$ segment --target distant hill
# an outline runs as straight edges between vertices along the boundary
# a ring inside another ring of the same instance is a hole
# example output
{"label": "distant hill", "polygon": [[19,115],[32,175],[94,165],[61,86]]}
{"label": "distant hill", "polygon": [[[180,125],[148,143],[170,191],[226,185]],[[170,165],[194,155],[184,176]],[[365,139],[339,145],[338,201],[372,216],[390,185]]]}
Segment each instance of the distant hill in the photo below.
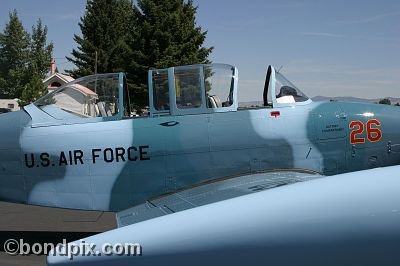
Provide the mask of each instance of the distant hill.
{"label": "distant hill", "polygon": [[253,107],[262,107],[263,105],[263,101],[251,101],[247,102],[240,102],[238,103],[239,107],[248,107],[246,108]]}
{"label": "distant hill", "polygon": [[314,101],[330,101],[332,100],[337,101],[352,102],[371,103],[377,103],[382,99],[387,98],[391,101],[392,105],[398,103],[400,103],[400,98],[389,97],[385,97],[378,99],[366,99],[354,97],[332,97],[320,96],[316,96],[311,99]]}
{"label": "distant hill", "polygon": [[[337,101],[348,102],[369,103],[377,103],[382,99],[387,98],[391,101],[392,105],[397,104],[395,103],[400,103],[400,98],[389,97],[385,97],[380,99],[366,99],[354,97],[334,97],[318,96],[314,96],[316,97],[312,97],[312,100],[316,102],[319,101],[332,101],[330,100]],[[239,107],[259,107],[263,106],[263,102],[261,101],[250,101],[248,102],[239,102]]]}

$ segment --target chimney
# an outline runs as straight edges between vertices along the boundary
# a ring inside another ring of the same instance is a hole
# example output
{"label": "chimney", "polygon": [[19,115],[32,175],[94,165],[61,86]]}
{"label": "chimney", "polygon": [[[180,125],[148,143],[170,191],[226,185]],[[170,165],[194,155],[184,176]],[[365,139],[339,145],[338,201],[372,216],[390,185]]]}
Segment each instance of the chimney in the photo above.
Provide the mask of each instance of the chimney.
{"label": "chimney", "polygon": [[51,60],[50,70],[50,74],[53,75],[55,72],[55,60],[53,57]]}

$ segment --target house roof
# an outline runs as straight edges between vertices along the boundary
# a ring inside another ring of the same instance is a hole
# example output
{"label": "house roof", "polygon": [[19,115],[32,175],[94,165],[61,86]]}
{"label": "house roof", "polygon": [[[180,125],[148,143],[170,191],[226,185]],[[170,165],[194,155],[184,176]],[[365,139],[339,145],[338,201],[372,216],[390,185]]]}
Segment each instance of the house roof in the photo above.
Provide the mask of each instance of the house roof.
{"label": "house roof", "polygon": [[58,79],[64,82],[64,84],[68,83],[74,80],[72,77],[65,74],[57,73],[55,73],[51,75],[44,80],[43,81],[44,84],[49,84],[53,83],[51,81],[55,79]]}
{"label": "house roof", "polygon": [[[97,96],[97,94],[88,88],[82,85],[78,84],[72,84],[72,86],[71,87],[78,90],[87,95],[94,96],[98,97]],[[69,85],[68,86],[69,88]]]}
{"label": "house roof", "polygon": [[72,82],[71,81],[75,80],[75,79],[68,75],[59,73],[55,73],[57,74],[62,77],[62,78],[68,82]]}
{"label": "house roof", "polygon": [[[55,81],[60,81],[64,84],[61,84],[62,86],[66,84],[75,80],[75,79],[68,75],[59,73],[55,73],[50,76],[46,78],[43,82],[44,85],[45,83],[45,86],[49,86],[51,84]],[[70,87],[77,90],[88,96],[93,96],[97,97],[97,94],[88,88],[82,85],[78,84],[74,84]]]}

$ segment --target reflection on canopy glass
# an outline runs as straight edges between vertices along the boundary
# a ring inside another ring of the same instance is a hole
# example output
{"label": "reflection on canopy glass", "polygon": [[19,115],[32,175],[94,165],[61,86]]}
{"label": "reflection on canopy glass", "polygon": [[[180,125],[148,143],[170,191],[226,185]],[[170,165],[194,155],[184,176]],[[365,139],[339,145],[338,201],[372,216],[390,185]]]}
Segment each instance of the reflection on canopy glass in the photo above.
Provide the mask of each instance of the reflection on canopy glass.
{"label": "reflection on canopy glass", "polygon": [[119,74],[104,74],[100,75],[95,75],[86,77],[67,84],[53,92],[43,97],[34,103],[38,107],[49,114],[57,117],[61,116],[68,117],[68,115],[85,118],[94,117],[110,117],[118,114],[119,91],[118,88]]}
{"label": "reflection on canopy glass", "polygon": [[232,106],[233,102],[233,90],[234,82],[233,78],[234,72],[234,67],[228,65],[216,64],[217,65],[205,66],[204,68],[205,78],[205,82],[207,98],[207,108],[214,108],[227,107]]}
{"label": "reflection on canopy glass", "polygon": [[289,103],[304,102],[308,100],[309,98],[303,93],[294,85],[281,74],[278,72],[275,73],[276,82],[275,86],[276,98],[278,103]]}

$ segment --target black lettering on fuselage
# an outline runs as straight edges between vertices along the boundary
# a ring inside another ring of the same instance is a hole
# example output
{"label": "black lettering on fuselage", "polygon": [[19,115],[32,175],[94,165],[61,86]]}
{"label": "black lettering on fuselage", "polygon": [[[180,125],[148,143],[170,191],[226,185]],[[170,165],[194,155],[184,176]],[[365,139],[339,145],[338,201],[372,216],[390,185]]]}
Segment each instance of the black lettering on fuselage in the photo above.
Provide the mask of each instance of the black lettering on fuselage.
{"label": "black lettering on fuselage", "polygon": [[97,163],[96,162],[96,158],[98,158],[101,156],[96,153],[101,151],[101,149],[93,149],[92,152],[92,156],[93,164]]}
{"label": "black lettering on fuselage", "polygon": [[34,154],[30,154],[31,156],[31,162],[29,162],[28,157],[27,153],[26,155],[25,153],[25,163],[26,167],[31,168],[35,167],[34,166],[35,161],[34,158]]}
{"label": "black lettering on fuselage", "polygon": [[[132,162],[140,160],[141,161],[150,160],[148,153],[149,145],[144,145],[142,146],[132,146],[126,149],[122,147],[99,149],[92,149],[92,160],[93,164],[96,164],[97,160],[101,160],[107,163],[120,162],[125,162],[130,161]],[[44,152],[37,155],[33,153],[29,154],[24,154],[25,158],[25,165],[27,168],[56,166],[58,164],[50,159],[50,153]],[[85,164],[84,160],[84,152],[81,150],[73,150],[69,151],[61,151],[59,155],[58,166],[64,166],[81,165]]]}
{"label": "black lettering on fuselage", "polygon": [[68,162],[64,152],[62,152],[60,153],[59,166],[66,165],[64,166],[68,165]]}
{"label": "black lettering on fuselage", "polygon": [[74,161],[76,166],[78,163],[78,159],[80,163],[80,164],[84,164],[83,161],[83,151],[79,150],[75,150],[74,153]]}
{"label": "black lettering on fuselage", "polygon": [[68,152],[69,156],[69,165],[72,165],[73,164],[72,151],[70,151]]}
{"label": "black lettering on fuselage", "polygon": [[113,149],[109,148],[106,148],[104,151],[104,161],[108,163],[109,163],[113,162],[114,158],[114,154]]}
{"label": "black lettering on fuselage", "polygon": [[50,164],[51,163],[49,157],[51,156],[47,153],[42,153],[40,156],[41,162],[41,166],[44,167],[48,167]]}
{"label": "black lettering on fuselage", "polygon": [[140,159],[141,161],[146,160],[150,160],[150,158],[145,155],[147,155],[147,151],[144,150],[149,148],[149,146],[147,145],[145,146],[139,146],[139,151]]}
{"label": "black lettering on fuselage", "polygon": [[133,146],[131,148],[130,146],[127,150],[128,158],[129,161],[135,161],[139,158],[135,155],[134,155],[136,151],[137,153],[137,148]]}
{"label": "black lettering on fuselage", "polygon": [[116,160],[118,163],[121,159],[121,161],[125,162],[125,149],[121,147],[119,147],[115,149],[116,155],[115,153]]}

